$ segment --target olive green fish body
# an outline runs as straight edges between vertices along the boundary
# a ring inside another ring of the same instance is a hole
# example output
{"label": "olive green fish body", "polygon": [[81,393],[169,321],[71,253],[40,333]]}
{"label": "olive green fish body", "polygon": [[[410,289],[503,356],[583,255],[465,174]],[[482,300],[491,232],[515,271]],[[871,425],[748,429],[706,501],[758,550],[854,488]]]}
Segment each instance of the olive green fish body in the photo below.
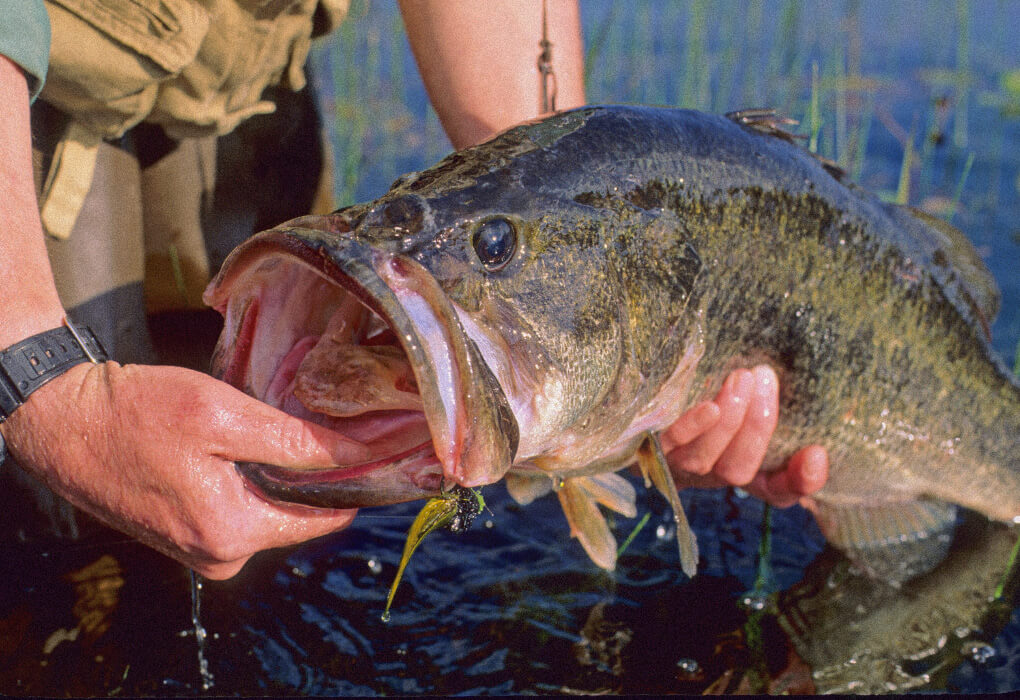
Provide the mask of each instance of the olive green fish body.
{"label": "olive green fish body", "polygon": [[[383,462],[409,479],[375,478],[367,488],[366,466],[353,464],[346,476],[286,473],[257,466],[247,473],[271,496],[300,501],[304,492],[327,493],[318,505],[363,505],[365,488],[379,495],[372,503],[434,495],[438,479],[476,486],[503,478],[521,503],[555,487],[577,537],[597,562],[611,568],[616,547],[594,503],[628,514],[633,511],[633,488],[612,472],[634,461],[637,449],[699,399],[712,394],[729,370],[766,360],[781,376],[780,420],[765,465],[776,469],[797,447],[820,442],[830,451],[830,479],[813,503],[826,535],[845,550],[859,553],[899,542],[932,540],[952,523],[955,503],[1007,522],[1020,515],[1020,387],[989,346],[985,331],[999,304],[994,282],[960,232],[910,209],[888,205],[851,184],[768,125],[675,109],[591,106],[511,129],[485,144],[453,154],[426,172],[405,175],[381,199],[324,217],[306,217],[262,235],[235,252],[206,295],[228,318],[218,357],[218,369],[255,395],[302,415],[326,409],[308,394],[299,406],[281,386],[311,370],[287,364],[303,345],[326,335],[345,348],[353,328],[388,325],[410,368],[390,375],[415,377],[415,401],[431,434],[434,454],[401,442]],[[299,314],[301,321],[249,323],[251,306],[293,308],[266,298],[283,278],[319,290],[290,268],[310,270],[334,286],[316,293],[332,322]],[[332,362],[348,375],[380,352],[355,342]],[[334,287],[348,290],[380,320],[337,318],[345,303]],[[327,395],[381,379],[317,383]],[[360,437],[358,418],[336,417],[331,425]],[[329,375],[329,353],[309,353],[320,377]],[[377,404],[372,416],[408,414]]]}

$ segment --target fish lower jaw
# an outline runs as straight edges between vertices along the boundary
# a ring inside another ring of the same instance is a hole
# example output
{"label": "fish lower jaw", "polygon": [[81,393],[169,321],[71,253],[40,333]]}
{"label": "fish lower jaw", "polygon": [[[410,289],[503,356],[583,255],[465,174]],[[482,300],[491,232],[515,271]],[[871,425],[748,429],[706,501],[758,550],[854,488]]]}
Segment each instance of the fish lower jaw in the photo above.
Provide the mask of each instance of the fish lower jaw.
{"label": "fish lower jaw", "polygon": [[[435,444],[411,362],[395,329],[350,289],[286,256],[276,256],[270,264],[253,264],[248,274],[240,274],[225,310],[228,331],[223,334],[214,371],[225,380],[279,410],[341,434],[364,447],[359,459],[334,469],[283,468],[250,463],[241,469],[255,490],[269,499],[326,507],[359,507],[426,498],[461,479],[458,430],[451,426]],[[434,444],[444,446],[439,455]]]}
{"label": "fish lower jaw", "polygon": [[440,494],[444,487],[444,478],[442,469],[429,443],[407,453],[376,462],[333,468],[304,470],[257,463],[238,463],[237,467],[255,493],[269,501],[282,501],[319,508],[346,509],[385,505],[427,498]]}

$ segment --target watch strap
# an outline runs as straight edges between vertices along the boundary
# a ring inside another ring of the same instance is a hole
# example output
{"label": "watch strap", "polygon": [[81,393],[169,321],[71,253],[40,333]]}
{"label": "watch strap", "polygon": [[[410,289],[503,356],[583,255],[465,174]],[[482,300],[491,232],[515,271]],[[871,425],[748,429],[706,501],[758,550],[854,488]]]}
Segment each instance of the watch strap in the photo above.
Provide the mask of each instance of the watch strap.
{"label": "watch strap", "polygon": [[32,392],[76,365],[85,362],[96,363],[106,361],[108,357],[101,343],[87,326],[75,326],[66,320],[64,326],[37,334],[15,344],[0,352],[0,423],[4,422],[14,410],[24,403]]}

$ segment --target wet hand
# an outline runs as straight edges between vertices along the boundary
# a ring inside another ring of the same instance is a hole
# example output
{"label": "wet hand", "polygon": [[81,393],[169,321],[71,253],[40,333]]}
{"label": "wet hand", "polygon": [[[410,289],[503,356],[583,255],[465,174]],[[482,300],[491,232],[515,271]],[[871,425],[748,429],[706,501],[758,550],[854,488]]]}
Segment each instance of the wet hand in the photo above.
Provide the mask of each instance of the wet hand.
{"label": "wet hand", "polygon": [[794,454],[782,469],[770,472],[759,471],[778,418],[778,380],[772,368],[762,365],[749,370],[739,369],[731,373],[714,399],[696,404],[663,433],[663,447],[679,487],[701,487],[738,486],[778,507],[786,507],[815,492],[823,486],[828,476],[828,455],[823,447],[814,445],[803,448]]}
{"label": "wet hand", "polygon": [[225,579],[235,574],[256,551],[304,541],[345,527],[356,511],[323,510],[269,503],[252,492],[234,467],[235,460],[294,466],[324,467],[360,461],[368,456],[364,446],[326,429],[285,414],[209,376],[177,367],[123,366],[112,362],[99,365],[81,364],[41,388],[1,427],[15,460],[72,503],[208,577]]}

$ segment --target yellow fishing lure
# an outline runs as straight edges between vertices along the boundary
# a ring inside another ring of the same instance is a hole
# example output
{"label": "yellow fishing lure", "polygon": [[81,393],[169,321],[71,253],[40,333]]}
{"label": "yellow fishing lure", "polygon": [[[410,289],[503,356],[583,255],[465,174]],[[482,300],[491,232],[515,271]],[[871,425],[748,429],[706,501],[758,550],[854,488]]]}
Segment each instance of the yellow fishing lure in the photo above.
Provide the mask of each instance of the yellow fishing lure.
{"label": "yellow fishing lure", "polygon": [[485,507],[485,502],[480,492],[457,485],[449,491],[428,500],[410,527],[401,559],[387,598],[382,620],[387,623],[390,618],[390,608],[404,570],[411,556],[426,535],[436,530],[444,527],[455,533],[464,532],[471,524],[475,518]]}

